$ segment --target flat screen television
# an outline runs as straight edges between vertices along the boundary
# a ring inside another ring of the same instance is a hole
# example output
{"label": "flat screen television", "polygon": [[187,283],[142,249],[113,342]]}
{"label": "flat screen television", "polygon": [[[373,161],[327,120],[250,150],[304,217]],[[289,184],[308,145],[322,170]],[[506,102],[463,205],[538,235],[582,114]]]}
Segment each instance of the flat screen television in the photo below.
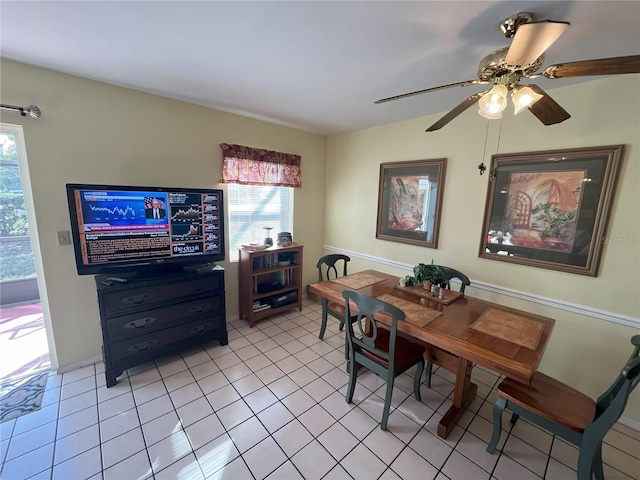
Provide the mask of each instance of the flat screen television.
{"label": "flat screen television", "polygon": [[204,189],[80,184],[66,184],[76,264],[78,274],[111,274],[117,276],[118,272],[131,272],[156,274],[160,271],[178,271],[186,267],[195,268],[225,259],[223,191],[218,189]]}

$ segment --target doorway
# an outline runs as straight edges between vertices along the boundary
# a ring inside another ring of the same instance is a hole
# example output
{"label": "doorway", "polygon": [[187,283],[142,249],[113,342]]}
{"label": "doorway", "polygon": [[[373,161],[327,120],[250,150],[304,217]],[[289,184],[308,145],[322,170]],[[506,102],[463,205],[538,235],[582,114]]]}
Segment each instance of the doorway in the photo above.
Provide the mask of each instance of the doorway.
{"label": "doorway", "polygon": [[0,124],[0,349],[2,360],[0,364],[0,380],[29,374],[51,368],[48,342],[38,284],[37,272],[32,238],[35,231],[32,212],[28,211],[31,204],[30,198],[24,198],[30,193],[29,177],[26,162],[26,150],[21,126]]}

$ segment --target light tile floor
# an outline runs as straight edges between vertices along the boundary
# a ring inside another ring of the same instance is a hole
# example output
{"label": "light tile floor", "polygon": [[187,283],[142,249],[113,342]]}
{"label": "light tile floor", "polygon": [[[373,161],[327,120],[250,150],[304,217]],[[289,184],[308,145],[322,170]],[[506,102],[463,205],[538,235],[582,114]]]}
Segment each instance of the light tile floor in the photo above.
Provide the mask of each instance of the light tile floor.
{"label": "light tile floor", "polygon": [[[574,479],[577,449],[522,420],[509,432],[504,431],[498,452],[490,456],[485,450],[491,431],[491,411],[498,375],[476,366],[472,377],[478,385],[478,396],[447,440],[435,436],[438,421],[451,404],[452,376],[441,370],[435,370],[431,390],[423,386],[421,403],[412,398],[412,371],[397,378],[388,432],[379,430],[384,391],[383,382],[369,371],[360,375],[352,406],[344,401],[346,381],[343,335],[332,321],[323,341],[318,340],[320,306],[306,300],[301,314],[296,311],[262,321],[250,329],[244,320],[229,322],[229,346],[213,343],[128,370],[114,387],[106,389],[103,364],[90,365],[61,375],[51,375],[41,410],[0,424],[0,478],[8,480],[27,479],[260,479],[482,479]],[[619,424],[607,437],[603,453],[606,479],[640,478],[640,433]]]}

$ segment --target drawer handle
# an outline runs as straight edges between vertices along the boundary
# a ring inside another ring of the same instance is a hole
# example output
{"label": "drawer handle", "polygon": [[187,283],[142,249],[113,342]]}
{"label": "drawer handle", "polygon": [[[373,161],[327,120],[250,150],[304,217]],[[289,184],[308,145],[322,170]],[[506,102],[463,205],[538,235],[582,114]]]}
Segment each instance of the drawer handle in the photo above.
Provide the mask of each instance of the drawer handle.
{"label": "drawer handle", "polygon": [[205,324],[203,325],[191,328],[189,331],[189,333],[194,334],[202,334],[206,332],[208,330],[209,324]]}
{"label": "drawer handle", "polygon": [[157,319],[154,317],[146,317],[144,318],[136,319],[136,320],[129,322],[124,325],[124,328],[131,328],[140,329],[145,327],[149,325],[155,321]]}
{"label": "drawer handle", "polygon": [[147,293],[143,293],[145,294],[141,294],[127,297],[122,300],[122,303],[130,304],[134,305],[138,305],[142,304],[149,299],[153,297],[153,294]]}
{"label": "drawer handle", "polygon": [[145,343],[141,343],[132,345],[127,349],[128,351],[138,353],[147,351],[154,345],[158,343],[158,340],[150,340]]}
{"label": "drawer handle", "polygon": [[209,305],[209,303],[205,303],[193,306],[188,309],[189,312],[192,313],[198,314],[203,313],[208,309]]}
{"label": "drawer handle", "polygon": [[206,287],[205,283],[200,285],[191,285],[192,288],[195,293],[200,293],[204,291],[205,291]]}

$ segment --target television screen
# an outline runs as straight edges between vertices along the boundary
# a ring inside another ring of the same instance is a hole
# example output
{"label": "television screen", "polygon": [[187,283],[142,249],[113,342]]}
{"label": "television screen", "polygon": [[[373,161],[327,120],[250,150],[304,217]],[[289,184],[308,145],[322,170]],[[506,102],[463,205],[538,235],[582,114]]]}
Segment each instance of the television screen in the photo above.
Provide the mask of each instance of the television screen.
{"label": "television screen", "polygon": [[71,227],[78,274],[112,273],[119,271],[134,271],[146,267],[182,267],[190,264],[205,263],[225,260],[223,191],[216,189],[205,189],[66,184],[71,221]]}

